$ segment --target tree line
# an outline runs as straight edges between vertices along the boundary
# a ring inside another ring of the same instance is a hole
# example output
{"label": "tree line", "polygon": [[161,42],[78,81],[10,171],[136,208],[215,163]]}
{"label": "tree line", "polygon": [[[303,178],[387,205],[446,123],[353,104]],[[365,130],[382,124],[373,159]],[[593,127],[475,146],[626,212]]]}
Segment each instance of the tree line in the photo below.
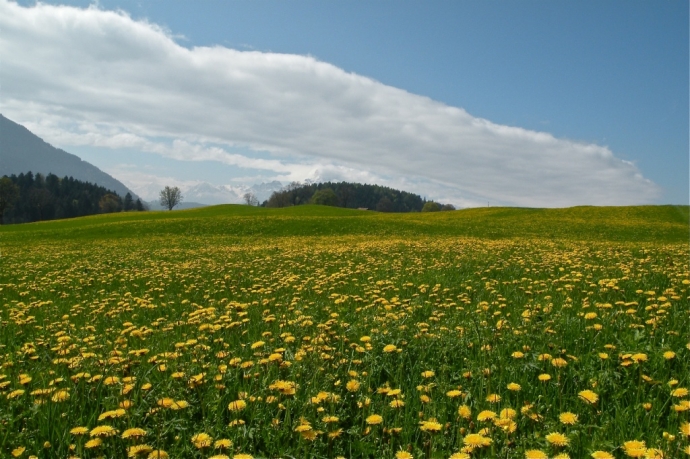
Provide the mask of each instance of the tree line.
{"label": "tree line", "polygon": [[[305,204],[316,204],[348,208],[362,208],[384,212],[409,212],[455,210],[453,206],[448,204],[444,205],[424,199],[419,195],[382,186],[347,182],[300,183],[295,181],[279,191],[273,192],[269,199],[260,204],[265,207],[286,207]],[[248,199],[245,195],[245,201],[249,204]]]}
{"label": "tree line", "polygon": [[3,176],[0,180],[0,224],[13,223],[24,223],[47,220],[70,218],[103,213],[110,213],[124,211],[139,211],[148,210],[138,197],[135,201],[129,192],[122,198],[114,192],[101,186],[67,177],[61,178],[51,173],[45,176],[39,173],[35,174],[29,172],[17,175]]}

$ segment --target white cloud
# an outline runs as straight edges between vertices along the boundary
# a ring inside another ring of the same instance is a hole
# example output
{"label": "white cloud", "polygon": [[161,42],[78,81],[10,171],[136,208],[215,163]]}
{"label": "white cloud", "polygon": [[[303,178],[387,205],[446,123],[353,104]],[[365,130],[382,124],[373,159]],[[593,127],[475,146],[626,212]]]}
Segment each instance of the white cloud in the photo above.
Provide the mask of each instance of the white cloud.
{"label": "white cloud", "polygon": [[[175,42],[171,33],[156,25],[131,19],[125,13],[39,4],[31,9],[0,0],[0,46],[3,113],[59,146],[80,145],[138,149],[177,160],[218,161],[239,167],[266,170],[287,181],[331,175],[346,179],[383,180],[384,184],[410,184],[406,189],[467,205],[487,202],[526,206],[612,205],[653,202],[660,194],[657,186],[644,178],[633,164],[615,157],[607,147],[558,139],[549,134],[499,125],[472,116],[463,110],[394,88],[305,56],[234,50],[218,46],[186,48]],[[273,159],[256,158],[231,152],[234,146],[272,153]]]}

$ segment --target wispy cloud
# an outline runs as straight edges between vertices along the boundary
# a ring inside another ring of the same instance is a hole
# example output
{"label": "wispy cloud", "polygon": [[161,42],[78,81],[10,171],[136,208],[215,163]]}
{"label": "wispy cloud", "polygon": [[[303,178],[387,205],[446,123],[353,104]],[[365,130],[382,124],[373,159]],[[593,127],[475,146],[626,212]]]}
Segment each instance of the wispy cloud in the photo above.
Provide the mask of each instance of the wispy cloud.
{"label": "wispy cloud", "polygon": [[[2,112],[62,146],[77,145],[136,148],[178,160],[219,161],[242,168],[263,169],[290,179],[311,178],[317,169],[345,179],[382,177],[389,183],[410,183],[414,189],[423,186],[455,203],[491,202],[527,206],[564,206],[580,204],[628,204],[653,202],[660,192],[657,186],[643,177],[635,165],[617,158],[607,147],[556,138],[547,133],[500,125],[472,116],[464,111],[346,71],[311,57],[229,49],[224,47],[185,47],[177,43],[172,33],[153,23],[132,20],[126,13],[39,4],[30,8],[0,0]],[[271,153],[274,159],[253,158],[231,152],[236,147]]]}

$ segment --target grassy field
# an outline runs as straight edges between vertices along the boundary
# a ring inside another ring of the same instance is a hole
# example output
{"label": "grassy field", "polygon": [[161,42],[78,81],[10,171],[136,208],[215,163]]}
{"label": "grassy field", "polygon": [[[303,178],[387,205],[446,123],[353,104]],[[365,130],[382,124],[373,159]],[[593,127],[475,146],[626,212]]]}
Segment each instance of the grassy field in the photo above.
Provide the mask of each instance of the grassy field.
{"label": "grassy field", "polygon": [[310,206],[282,209],[218,206],[184,211],[116,214],[61,221],[0,227],[0,456],[55,458],[137,457],[214,458],[561,458],[690,457],[689,211],[687,206],[545,209],[489,208],[427,214],[389,214]]}

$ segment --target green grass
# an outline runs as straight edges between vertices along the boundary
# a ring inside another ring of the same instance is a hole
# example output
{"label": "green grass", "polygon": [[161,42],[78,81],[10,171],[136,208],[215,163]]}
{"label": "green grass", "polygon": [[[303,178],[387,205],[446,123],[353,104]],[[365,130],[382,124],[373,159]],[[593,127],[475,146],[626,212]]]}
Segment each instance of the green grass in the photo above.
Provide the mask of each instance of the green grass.
{"label": "green grass", "polygon": [[320,206],[301,206],[279,209],[268,209],[236,205],[222,205],[172,212],[120,213],[66,220],[0,227],[0,243],[59,240],[69,239],[134,238],[152,235],[190,234],[247,237],[328,236],[362,235],[400,237],[424,235],[433,236],[459,236],[497,239],[522,237],[560,239],[654,242],[683,242],[689,240],[689,206],[587,207],[576,207],[564,209],[484,208],[436,213],[388,214]]}
{"label": "green grass", "polygon": [[[428,214],[387,214],[314,206],[268,209],[228,205],[182,211],[116,214],[0,228],[0,457],[125,457],[134,445],[167,451],[173,457],[207,459],[216,455],[250,454],[258,458],[393,458],[403,450],[416,458],[457,458],[476,433],[492,442],[471,452],[471,458],[524,459],[530,451],[588,459],[596,450],[623,459],[625,443],[636,439],[674,459],[690,448],[690,387],[688,207],[667,206],[549,209],[486,208]],[[233,443],[227,450],[194,443],[201,433]],[[560,447],[546,440],[551,433],[565,434],[569,445]],[[143,439],[121,438],[134,426],[147,432]],[[112,426],[118,435],[98,438],[97,426]],[[565,425],[559,416],[567,411],[577,415],[577,422]],[[591,405],[579,396],[587,389],[599,398]],[[242,399],[248,407],[234,412],[230,403]],[[370,415],[380,415],[383,423],[368,425]],[[185,402],[189,406],[172,410],[170,401]],[[492,412],[500,418],[483,420],[482,412]],[[281,393],[275,382],[288,381]]]}

